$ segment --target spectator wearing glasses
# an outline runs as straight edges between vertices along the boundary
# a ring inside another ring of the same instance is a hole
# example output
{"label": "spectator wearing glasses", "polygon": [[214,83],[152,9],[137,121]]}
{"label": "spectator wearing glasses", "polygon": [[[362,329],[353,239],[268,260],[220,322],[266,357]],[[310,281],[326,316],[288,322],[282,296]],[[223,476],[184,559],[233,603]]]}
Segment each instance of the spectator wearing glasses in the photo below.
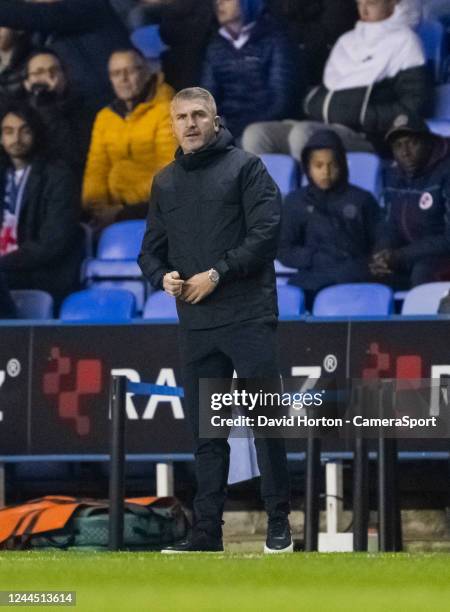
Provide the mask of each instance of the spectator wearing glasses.
{"label": "spectator wearing glasses", "polygon": [[85,108],[84,101],[80,96],[75,96],[71,89],[66,70],[58,56],[52,51],[44,49],[34,51],[27,61],[26,68],[26,74],[23,85],[27,95],[27,100],[39,113],[46,127],[49,154],[55,159],[63,160],[74,170],[80,185],[89,142],[92,119]]}
{"label": "spectator wearing glasses", "polygon": [[152,72],[151,66],[138,50],[125,49],[113,53],[109,61],[109,74],[116,97],[110,105],[99,112],[94,124],[83,184],[83,206],[95,226],[100,228],[121,219],[146,218],[151,185],[155,174],[173,160],[176,147],[170,120],[170,103],[174,91],[163,81],[161,73]]}
{"label": "spectator wearing glasses", "polygon": [[1,0],[0,5],[0,26],[40,34],[51,49],[56,52],[66,66],[70,68],[70,76],[74,91],[84,96],[95,112],[105,104],[111,95],[106,68],[109,56],[113,50],[130,45],[128,34],[125,27],[107,0]]}

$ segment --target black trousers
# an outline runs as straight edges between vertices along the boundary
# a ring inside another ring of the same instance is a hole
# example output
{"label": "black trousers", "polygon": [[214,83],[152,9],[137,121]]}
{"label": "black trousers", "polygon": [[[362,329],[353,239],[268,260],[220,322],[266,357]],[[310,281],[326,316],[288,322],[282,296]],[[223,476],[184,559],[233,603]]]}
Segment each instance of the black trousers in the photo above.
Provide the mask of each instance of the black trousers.
{"label": "black trousers", "polygon": [[[180,347],[185,397],[184,403],[193,431],[195,443],[194,447],[197,488],[194,504],[195,523],[214,533],[220,533],[223,511],[226,495],[229,466],[230,448],[227,439],[199,439],[199,378],[231,378],[235,369],[239,378],[278,378],[279,372],[276,338],[276,323],[254,320],[206,330],[192,330],[180,329]],[[261,496],[269,518],[288,515],[290,509],[290,486],[284,439],[273,439],[255,438],[258,465],[261,475]]]}

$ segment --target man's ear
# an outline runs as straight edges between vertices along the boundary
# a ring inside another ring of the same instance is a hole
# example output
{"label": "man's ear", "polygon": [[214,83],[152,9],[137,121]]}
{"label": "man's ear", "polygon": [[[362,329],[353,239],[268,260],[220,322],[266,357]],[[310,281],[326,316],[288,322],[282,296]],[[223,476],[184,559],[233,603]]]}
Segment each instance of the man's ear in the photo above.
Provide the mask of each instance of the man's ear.
{"label": "man's ear", "polygon": [[218,116],[217,115],[214,119],[214,129],[216,134],[219,132],[220,128],[220,117]]}

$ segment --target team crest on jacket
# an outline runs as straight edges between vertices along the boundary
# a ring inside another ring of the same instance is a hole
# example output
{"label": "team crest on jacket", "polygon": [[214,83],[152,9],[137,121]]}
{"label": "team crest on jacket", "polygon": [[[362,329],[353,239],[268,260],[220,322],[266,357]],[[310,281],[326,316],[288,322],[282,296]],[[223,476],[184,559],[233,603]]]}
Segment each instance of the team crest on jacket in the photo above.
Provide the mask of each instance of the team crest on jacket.
{"label": "team crest on jacket", "polygon": [[433,205],[434,201],[432,195],[428,192],[426,192],[422,194],[422,195],[419,202],[419,206],[421,210],[426,210],[430,209]]}

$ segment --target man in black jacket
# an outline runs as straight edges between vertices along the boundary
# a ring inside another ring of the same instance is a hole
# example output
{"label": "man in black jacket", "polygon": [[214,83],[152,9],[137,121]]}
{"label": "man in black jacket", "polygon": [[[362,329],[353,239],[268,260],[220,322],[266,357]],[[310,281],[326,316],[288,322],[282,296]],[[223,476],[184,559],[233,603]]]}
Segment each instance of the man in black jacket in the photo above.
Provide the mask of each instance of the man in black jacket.
{"label": "man in black jacket", "polygon": [[23,31],[42,34],[47,40],[48,46],[56,52],[66,66],[70,67],[70,77],[75,92],[91,102],[91,109],[95,112],[109,101],[111,93],[107,70],[108,60],[113,51],[130,46],[128,35],[125,27],[107,0],[33,0],[29,3],[22,0],[0,0],[0,25]]}
{"label": "man in black jacket", "polygon": [[431,133],[424,121],[412,116],[400,115],[394,123],[386,138],[392,150],[395,162],[386,170],[384,181],[384,200],[386,215],[379,233],[376,250],[371,267],[374,275],[400,289],[447,278],[450,271],[450,141]]}
{"label": "man in black jacket", "polygon": [[[147,231],[144,237],[139,263],[145,275],[154,286],[177,298],[177,307],[180,320],[180,342],[186,407],[194,432],[197,481],[197,493],[194,504],[195,524],[191,539],[172,548],[168,552],[223,550],[221,522],[226,490],[230,451],[227,439],[199,439],[199,378],[231,378],[234,368],[240,378],[279,378],[276,350],[277,301],[273,261],[275,256],[280,222],[280,193],[259,159],[236,148],[230,133],[220,126],[214,99],[206,90],[194,88],[181,91],[173,100],[172,111],[174,132],[180,144],[175,161],[164,169],[154,180],[151,197]],[[265,552],[292,551],[292,541],[288,519],[289,507],[289,482],[284,440],[256,438],[255,442],[261,476],[261,490],[269,520]]]}
{"label": "man in black jacket", "polygon": [[0,165],[0,273],[4,272],[10,289],[39,289],[50,292],[57,303],[66,295],[75,289],[77,285],[82,254],[81,250],[80,229],[78,225],[79,207],[76,196],[75,183],[71,171],[62,162],[49,162],[42,155],[42,144],[45,134],[38,114],[31,108],[19,102],[6,107],[0,116],[0,127],[2,154]]}

